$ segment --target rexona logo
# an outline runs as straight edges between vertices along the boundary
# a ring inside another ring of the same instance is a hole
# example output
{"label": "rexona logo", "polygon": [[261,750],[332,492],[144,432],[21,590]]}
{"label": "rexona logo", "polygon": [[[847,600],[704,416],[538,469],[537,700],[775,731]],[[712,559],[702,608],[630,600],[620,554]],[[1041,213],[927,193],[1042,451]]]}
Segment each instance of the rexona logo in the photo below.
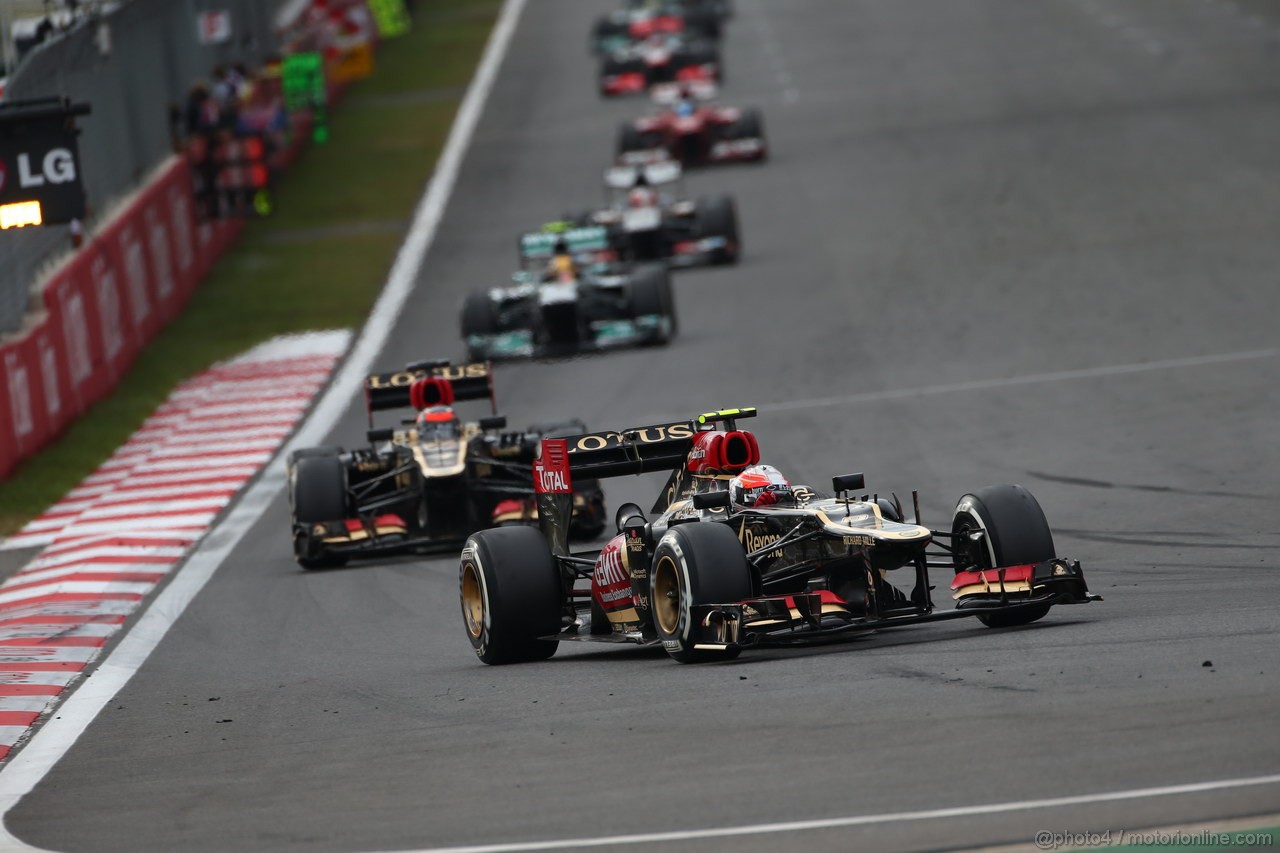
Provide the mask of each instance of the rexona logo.
{"label": "rexona logo", "polygon": [[[759,534],[744,524],[739,537],[749,555],[762,550],[782,539],[781,535],[773,534]],[[764,555],[771,558],[782,557],[782,550],[778,549]]]}

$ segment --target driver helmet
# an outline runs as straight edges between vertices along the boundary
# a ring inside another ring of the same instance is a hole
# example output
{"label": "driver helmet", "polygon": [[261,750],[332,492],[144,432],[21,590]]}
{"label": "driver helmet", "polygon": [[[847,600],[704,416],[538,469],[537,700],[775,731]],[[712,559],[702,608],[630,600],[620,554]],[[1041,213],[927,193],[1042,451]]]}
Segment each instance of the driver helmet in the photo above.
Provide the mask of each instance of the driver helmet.
{"label": "driver helmet", "polygon": [[773,465],[761,464],[746,468],[731,480],[729,488],[732,505],[738,508],[773,506],[794,503],[792,487],[790,481]]}
{"label": "driver helmet", "polygon": [[416,426],[420,436],[445,437],[454,437],[459,433],[457,417],[450,406],[438,405],[429,407],[420,411],[416,419]]}
{"label": "driver helmet", "polygon": [[561,238],[555,243],[549,266],[549,270],[554,277],[564,280],[574,278],[576,274],[576,265],[565,240]]}
{"label": "driver helmet", "polygon": [[691,87],[686,84],[680,88],[679,99],[676,105],[676,114],[680,117],[688,117],[694,114],[696,108]]}
{"label": "driver helmet", "polygon": [[631,208],[643,208],[656,206],[657,202],[657,193],[650,187],[646,185],[637,185],[628,193],[628,203]]}

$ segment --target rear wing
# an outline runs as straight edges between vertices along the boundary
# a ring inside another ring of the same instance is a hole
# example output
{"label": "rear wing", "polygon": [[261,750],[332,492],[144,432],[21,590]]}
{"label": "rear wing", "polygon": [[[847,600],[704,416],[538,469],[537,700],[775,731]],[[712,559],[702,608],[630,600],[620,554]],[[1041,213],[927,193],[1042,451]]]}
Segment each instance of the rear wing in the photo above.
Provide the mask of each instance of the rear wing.
{"label": "rear wing", "polygon": [[650,186],[659,186],[676,182],[682,177],[682,167],[678,161],[670,160],[665,151],[650,150],[627,153],[639,155],[635,158],[628,158],[627,154],[620,156],[621,163],[606,170],[604,174],[604,183],[610,190],[627,190],[635,186],[643,175],[646,184]]}
{"label": "rear wing", "polygon": [[[397,408],[407,408],[413,405],[411,390],[417,380],[428,378],[438,380],[436,394],[447,395],[447,402],[489,398],[492,410],[496,413],[496,404],[490,363],[451,364],[446,361],[413,363],[396,372],[372,374],[366,377],[364,385],[367,408],[371,425],[373,411]],[[442,390],[446,385],[449,391]]]}
{"label": "rear wing", "polygon": [[613,431],[597,432],[563,438],[543,438],[533,466],[534,487],[538,502],[540,525],[554,554],[567,555],[568,524],[571,516],[574,479],[598,479],[659,471],[675,472],[655,507],[666,505],[682,480],[687,460],[699,433],[715,430],[720,422],[732,431],[737,419],[757,416],[756,408],[741,408],[703,414],[693,419]]}
{"label": "rear wing", "polygon": [[547,230],[523,234],[519,240],[519,253],[522,260],[551,258],[558,242],[564,242],[570,254],[574,255],[601,251],[610,248],[608,229],[603,226],[584,226],[567,228],[560,230]]}

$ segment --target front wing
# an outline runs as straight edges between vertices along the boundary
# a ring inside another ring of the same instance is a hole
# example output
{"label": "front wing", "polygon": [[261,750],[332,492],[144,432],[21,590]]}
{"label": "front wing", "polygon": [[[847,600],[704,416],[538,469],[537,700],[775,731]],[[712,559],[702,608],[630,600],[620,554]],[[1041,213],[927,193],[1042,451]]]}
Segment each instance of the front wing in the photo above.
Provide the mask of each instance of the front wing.
{"label": "front wing", "polygon": [[531,358],[557,357],[602,351],[621,347],[638,346],[661,343],[669,339],[672,333],[671,318],[654,313],[630,319],[602,320],[590,322],[590,338],[570,343],[557,343],[539,342],[531,329],[514,330],[493,335],[471,335],[465,342],[475,357],[496,360]]}
{"label": "front wing", "polygon": [[[981,596],[975,591],[959,597],[956,608],[938,611],[903,601],[884,607],[877,615],[867,616],[829,590],[782,596],[768,596],[730,603],[694,605],[691,609],[694,649],[721,650],[759,646],[790,646],[824,642],[847,636],[857,636],[887,628],[1065,604],[1083,604],[1102,600],[1101,596],[1089,592],[1078,562],[1056,559],[1033,565],[986,571],[994,578],[997,572],[1025,574],[1028,580],[1023,590],[1007,583],[1004,593],[984,586]],[[638,632],[593,635],[581,630],[576,634],[546,638],[620,643],[652,644],[657,641]]]}

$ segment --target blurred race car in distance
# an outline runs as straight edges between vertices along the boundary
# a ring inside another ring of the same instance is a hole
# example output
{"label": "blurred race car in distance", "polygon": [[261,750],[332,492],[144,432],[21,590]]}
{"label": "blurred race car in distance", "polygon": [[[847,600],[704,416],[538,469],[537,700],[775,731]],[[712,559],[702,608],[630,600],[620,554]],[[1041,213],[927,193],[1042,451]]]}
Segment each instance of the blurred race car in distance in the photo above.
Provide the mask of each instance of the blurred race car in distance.
{"label": "blurred race car in distance", "polygon": [[[369,448],[348,451],[336,446],[297,449],[286,459],[294,556],[304,568],[341,566],[353,557],[420,549],[431,546],[455,545],[476,529],[511,521],[509,501],[529,501],[533,494],[529,466],[541,437],[575,431],[582,421],[572,420],[516,432],[505,430],[506,418],[494,415],[471,422],[460,421],[452,407],[457,401],[493,399],[492,372],[485,363],[455,365],[442,360],[413,363],[396,372],[369,375],[364,382],[371,427],[375,410],[413,408],[418,415],[393,428],[369,429]],[[575,535],[595,536],[605,524],[603,494],[598,485],[585,481],[575,494]],[[536,523],[536,511],[521,518],[526,523]]]}
{"label": "blurred race car in distance", "polygon": [[669,159],[649,163],[615,166],[605,172],[604,181],[608,204],[605,208],[576,214],[570,218],[581,225],[602,225],[607,227],[611,247],[621,259],[636,261],[662,260],[674,267],[736,263],[740,256],[742,245],[735,203],[729,195],[704,196],[695,200],[684,197],[681,164]]}
{"label": "blurred race car in distance", "polygon": [[723,82],[722,60],[718,46],[709,41],[688,38],[677,35],[653,35],[640,42],[612,50],[601,57],[598,78],[600,93],[606,97],[644,93],[654,86],[666,83],[687,83],[697,81]]}
{"label": "blurred race car in distance", "polygon": [[[1012,485],[987,487],[962,496],[946,530],[932,530],[919,524],[919,499],[913,491],[914,521],[906,522],[900,500],[865,493],[862,473],[832,477],[833,498],[763,473],[759,444],[751,432],[737,429],[737,421],[756,415],[753,408],[708,413],[690,420],[544,440],[533,470],[542,534],[530,528],[482,531],[469,537],[460,557],[460,596],[466,634],[480,660],[492,664],[550,658],[560,641],[581,640],[661,646],[681,663],[731,659],[750,646],[803,644],[870,632],[880,628],[974,616],[991,628],[1024,625],[1044,617],[1053,606],[1101,600],[1089,592],[1079,563],[1059,556],[1042,509],[1027,489]],[[616,535],[598,552],[570,552],[566,542],[573,484],[578,477],[603,478],[655,471],[672,471],[649,517],[634,503],[616,511]],[[930,568],[951,572],[954,609],[934,609]],[[907,593],[888,580],[896,572],[912,580]]]}
{"label": "blurred race car in distance", "polygon": [[653,35],[680,34],[714,41],[721,36],[724,22],[732,15],[728,0],[628,0],[624,8],[598,18],[593,26],[590,41],[590,52],[600,55],[628,47]]}
{"label": "blurred race car in distance", "polygon": [[684,167],[731,162],[762,162],[768,155],[763,118],[759,110],[720,106],[701,102],[714,95],[714,86],[677,85],[672,92],[662,90],[654,92],[654,100],[669,105],[657,113],[625,123],[620,127],[617,142],[618,162],[624,164],[642,164],[664,159],[678,160]]}
{"label": "blurred race car in distance", "polygon": [[519,239],[522,270],[513,275],[513,286],[470,293],[464,302],[460,322],[462,336],[473,359],[494,359],[562,356],[626,346],[667,344],[679,328],[669,274],[664,264],[633,264],[616,261],[608,230],[599,225],[528,233]]}

